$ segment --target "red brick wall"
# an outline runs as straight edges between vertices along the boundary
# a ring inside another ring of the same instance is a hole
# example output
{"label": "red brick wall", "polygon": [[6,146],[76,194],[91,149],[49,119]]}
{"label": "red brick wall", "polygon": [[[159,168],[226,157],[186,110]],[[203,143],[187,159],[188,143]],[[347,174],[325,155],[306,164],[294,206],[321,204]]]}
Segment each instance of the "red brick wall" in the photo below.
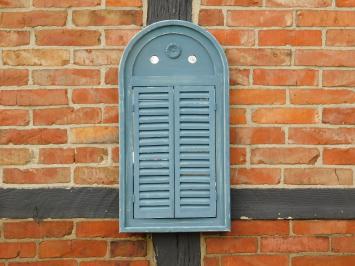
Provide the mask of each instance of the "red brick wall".
{"label": "red brick wall", "polygon": [[[246,187],[282,188],[309,187],[354,187],[353,179],[355,160],[355,0],[194,0],[194,21],[209,30],[225,48],[230,65],[231,87],[231,186]],[[139,0],[0,0],[0,187],[7,188],[62,187],[95,186],[118,187],[118,114],[117,67],[123,50],[129,40],[144,24],[143,11],[147,7]],[[275,265],[300,266],[316,265],[335,266],[355,264],[355,223],[350,221],[291,221],[245,221],[233,223],[233,232],[228,234],[202,234],[201,248],[206,266],[238,265],[259,266]],[[116,221],[89,221],[77,220],[49,220],[38,224],[32,221],[2,220],[0,224],[0,266],[43,266],[91,265],[118,266],[135,266],[154,265],[151,244],[147,235],[118,234]],[[111,261],[100,265],[97,261]]]}

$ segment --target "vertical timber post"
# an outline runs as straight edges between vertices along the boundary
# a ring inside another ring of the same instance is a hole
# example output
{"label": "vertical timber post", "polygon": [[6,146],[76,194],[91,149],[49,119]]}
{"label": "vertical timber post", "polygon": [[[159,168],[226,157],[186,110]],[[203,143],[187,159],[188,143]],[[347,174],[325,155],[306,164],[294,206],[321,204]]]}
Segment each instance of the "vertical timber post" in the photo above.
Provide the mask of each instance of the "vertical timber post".
{"label": "vertical timber post", "polygon": [[[200,244],[200,233],[167,233],[161,234],[157,233],[153,233],[152,236],[155,253],[156,256],[157,266],[200,266],[201,255]],[[175,19],[191,21],[192,17],[192,0],[148,0],[148,4],[147,25],[151,24],[158,21],[170,19]]]}

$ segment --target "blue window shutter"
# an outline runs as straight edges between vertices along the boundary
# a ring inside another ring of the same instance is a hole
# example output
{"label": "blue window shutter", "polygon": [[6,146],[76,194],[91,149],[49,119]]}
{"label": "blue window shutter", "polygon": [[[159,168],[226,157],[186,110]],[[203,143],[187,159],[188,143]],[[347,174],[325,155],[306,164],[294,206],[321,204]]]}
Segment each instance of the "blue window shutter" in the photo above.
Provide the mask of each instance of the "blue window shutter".
{"label": "blue window shutter", "polygon": [[133,95],[133,127],[134,136],[133,140],[134,158],[134,218],[170,218],[174,217],[174,169],[173,120],[173,92],[172,87],[135,87]]}
{"label": "blue window shutter", "polygon": [[216,217],[216,188],[215,149],[215,91],[214,86],[180,86],[175,88],[175,95],[174,99],[175,109],[175,218],[181,218],[206,217]]}

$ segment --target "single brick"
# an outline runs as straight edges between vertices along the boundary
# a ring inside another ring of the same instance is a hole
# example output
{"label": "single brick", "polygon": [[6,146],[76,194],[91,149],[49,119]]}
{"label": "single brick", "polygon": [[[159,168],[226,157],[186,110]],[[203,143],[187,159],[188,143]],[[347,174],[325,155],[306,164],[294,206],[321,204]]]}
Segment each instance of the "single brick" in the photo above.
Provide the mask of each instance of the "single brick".
{"label": "single brick", "polygon": [[305,237],[266,237],[261,239],[260,248],[262,252],[274,252],[285,253],[306,252],[324,252],[329,250],[329,239],[326,237]]}
{"label": "single brick", "polygon": [[118,68],[116,67],[110,67],[105,73],[105,84],[112,85],[118,85]]}
{"label": "single brick", "polygon": [[0,86],[21,86],[26,85],[28,84],[29,76],[29,71],[24,69],[0,69]]}
{"label": "single brick", "polygon": [[279,235],[289,235],[289,221],[268,221],[264,220],[264,221],[253,220],[248,221],[236,220],[232,221],[231,232],[225,233],[223,235],[232,236],[255,236],[268,235],[272,236]]}
{"label": "single brick", "polygon": [[73,11],[73,23],[77,26],[114,26],[133,25],[142,26],[142,10],[79,10],[77,11]]}
{"label": "single brick", "polygon": [[315,164],[318,159],[320,155],[318,149],[314,148],[301,148],[290,148],[256,148],[252,149],[251,154],[251,160],[252,164],[311,164]]}
{"label": "single brick", "polygon": [[79,7],[92,7],[100,5],[101,1],[102,0],[63,0],[59,1],[55,0],[33,0],[33,3],[34,7],[51,8],[51,7],[60,8]]}
{"label": "single brick", "polygon": [[69,164],[74,163],[74,149],[72,148],[40,148],[39,153],[39,163],[46,164]]}
{"label": "single brick", "polygon": [[101,35],[99,31],[93,30],[88,30],[66,29],[52,29],[48,30],[40,30],[35,32],[36,38],[36,44],[40,46],[92,46],[100,44],[100,37]]}
{"label": "single brick", "polygon": [[291,26],[293,20],[291,11],[261,10],[228,10],[227,13],[227,26],[234,26],[257,27],[284,27]]}
{"label": "single brick", "polygon": [[297,26],[301,26],[312,27],[312,26],[319,27],[342,27],[355,26],[355,13],[351,11],[339,11],[317,10],[303,10],[297,12],[296,16],[296,22]]}
{"label": "single brick", "polygon": [[30,242],[0,242],[0,259],[24,258],[33,258],[36,254],[36,243]]}
{"label": "single brick", "polygon": [[247,6],[245,7],[252,6],[259,6],[263,3],[262,2],[261,0],[202,0],[201,4],[203,5],[218,6]]}
{"label": "single brick", "polygon": [[313,8],[322,7],[327,7],[331,6],[332,2],[331,0],[298,0],[294,1],[286,0],[266,0],[266,6],[275,7],[303,7],[307,8],[308,7],[310,8],[315,7]]}
{"label": "single brick", "polygon": [[111,46],[124,46],[128,44],[128,43],[132,38],[138,31],[139,30],[129,29],[108,29],[106,30],[105,31],[106,45]]}
{"label": "single brick", "polygon": [[9,262],[8,266],[77,266],[77,261],[73,260],[52,260],[48,261],[44,261],[26,262]]}
{"label": "single brick", "polygon": [[107,159],[108,153],[107,154],[107,149],[103,148],[87,147],[79,147],[75,149],[75,162],[78,163],[100,163]]}
{"label": "single brick", "polygon": [[107,249],[107,245],[106,241],[96,240],[47,240],[49,241],[44,241],[39,244],[39,258],[81,258],[98,257],[102,257],[106,255]]}
{"label": "single brick", "polygon": [[254,69],[254,84],[259,85],[264,85],[271,86],[269,85],[282,86],[314,86],[318,84],[318,71],[311,69],[296,69],[298,70],[290,69]]}
{"label": "single brick", "polygon": [[70,168],[38,168],[26,169],[6,168],[3,172],[3,182],[10,184],[45,184],[64,183],[68,183],[70,180]]}
{"label": "single brick", "polygon": [[0,109],[0,126],[15,126],[28,125],[29,123],[29,113],[27,110],[11,109]]}
{"label": "single brick", "polygon": [[145,240],[119,240],[117,241],[112,241],[111,244],[110,253],[110,257],[143,257],[147,255],[147,245]]}
{"label": "single brick", "polygon": [[352,169],[327,168],[303,168],[301,169],[285,169],[284,176],[284,183],[294,185],[353,185]]}
{"label": "single brick", "polygon": [[119,112],[118,107],[104,107],[103,114],[103,123],[118,123],[119,121]]}
{"label": "single brick", "polygon": [[325,123],[343,125],[347,124],[348,125],[355,125],[355,108],[325,108],[323,109],[322,122]]}
{"label": "single brick", "polygon": [[355,221],[351,220],[341,220],[327,221],[321,220],[315,221],[317,220],[311,221],[302,221],[292,221],[293,227],[293,232],[297,235],[321,235],[344,234],[355,234]]}
{"label": "single brick", "polygon": [[265,128],[267,127],[241,127],[243,128],[232,127],[230,130],[230,144],[241,144],[245,145],[254,144],[281,144],[285,143],[285,136],[284,132],[281,128],[271,127]]}
{"label": "single brick", "polygon": [[259,33],[259,46],[287,46],[289,45],[294,46],[321,46],[322,42],[322,36],[321,31],[317,30],[260,30]]}
{"label": "single brick", "polygon": [[96,66],[105,65],[118,65],[123,51],[121,50],[92,49],[89,49],[85,50],[78,50],[74,51],[74,63],[78,65],[98,65]]}
{"label": "single brick", "polygon": [[290,91],[290,99],[292,104],[300,104],[304,105],[309,104],[313,105],[324,104],[338,104],[347,103],[351,104],[355,103],[355,92],[351,90],[343,89],[295,89]]}
{"label": "single brick", "polygon": [[265,105],[282,104],[286,104],[286,91],[283,89],[239,89],[235,90],[230,90],[230,104],[243,105]]}
{"label": "single brick", "polygon": [[280,182],[281,177],[281,173],[280,169],[266,168],[233,168],[230,170],[230,174],[231,184],[259,185],[263,184],[264,185],[268,185],[279,184]]}
{"label": "single brick", "polygon": [[229,266],[236,265],[241,266],[262,265],[283,266],[288,266],[288,256],[274,255],[243,255],[241,256],[226,256],[222,257],[222,262],[221,266]]}
{"label": "single brick", "polygon": [[229,30],[223,29],[210,29],[209,32],[214,35],[221,45],[226,45],[247,46],[253,46],[255,42],[254,31],[250,30],[243,30],[227,29]]}
{"label": "single brick", "polygon": [[0,130],[0,144],[16,144],[14,145],[25,144],[39,145],[48,144],[63,144],[67,142],[67,133],[66,129],[35,128],[37,129],[26,129],[22,130],[16,129],[8,129]]}
{"label": "single brick", "polygon": [[49,26],[64,26],[66,23],[67,15],[67,11],[29,11],[25,12],[2,12],[1,14],[0,27],[5,28],[22,28],[26,27]]}
{"label": "single brick", "polygon": [[94,85],[98,85],[100,82],[100,71],[95,69],[52,69],[48,70],[33,70],[33,76],[34,84],[39,85],[54,85],[71,86]]}
{"label": "single brick", "polygon": [[289,128],[289,143],[294,144],[302,144],[321,145],[344,144],[355,144],[355,128]]}
{"label": "single brick", "polygon": [[81,221],[77,222],[76,227],[76,234],[78,237],[95,238],[93,237],[110,238],[121,238],[138,237],[136,236],[144,237],[144,235],[135,234],[127,233],[120,233],[119,230],[119,224],[117,220],[102,220],[98,221]]}
{"label": "single brick", "polygon": [[29,7],[30,3],[30,1],[28,0],[3,0],[1,1],[0,2],[0,7],[3,8],[22,8]]}
{"label": "single brick", "polygon": [[105,126],[107,127],[89,127],[73,128],[71,129],[72,139],[72,143],[117,143],[118,141],[118,128],[116,127],[111,127]]}
{"label": "single brick", "polygon": [[330,50],[297,50],[295,54],[295,65],[308,66],[345,67],[355,67],[355,51],[344,51]]}
{"label": "single brick", "polygon": [[317,265],[326,266],[341,266],[354,265],[355,263],[355,256],[348,255],[344,256],[337,256],[325,255],[321,256],[317,255],[318,256],[301,256],[293,257],[292,260],[292,265],[295,266],[313,266]]}
{"label": "single brick", "polygon": [[33,115],[34,125],[45,125],[80,124],[95,124],[101,122],[101,112],[100,108],[90,108],[84,107],[75,109],[71,107],[66,107],[62,108],[58,108],[44,109],[34,110]]}
{"label": "single brick", "polygon": [[244,148],[233,148],[233,146],[230,150],[230,163],[231,165],[238,164],[245,164],[246,162],[246,149]]}
{"label": "single brick", "polygon": [[355,46],[355,30],[339,29],[328,29],[327,32],[326,45],[331,46],[347,46],[351,47]]}
{"label": "single brick", "polygon": [[250,71],[249,69],[245,69],[233,68],[229,70],[230,85],[249,85],[249,79]]}
{"label": "single brick", "polygon": [[317,114],[318,116],[317,110],[312,108],[257,108],[252,114],[252,119],[255,123],[266,124],[311,124],[318,122]]}
{"label": "single brick", "polygon": [[30,221],[18,222],[5,222],[3,226],[4,226],[4,234],[5,238],[10,239],[38,238],[50,238],[54,237],[57,238],[66,236],[71,234],[73,229],[73,222],[69,221],[42,221],[38,222]]}
{"label": "single brick", "polygon": [[199,25],[204,26],[220,26],[224,24],[224,16],[222,10],[218,9],[201,9],[199,12],[199,20],[198,18]]}
{"label": "single brick", "polygon": [[229,116],[230,114],[230,123],[231,125],[246,124],[246,110],[242,108],[231,108],[230,111]]}
{"label": "single brick", "polygon": [[30,41],[30,33],[27,31],[10,31],[0,30],[0,47],[13,47],[17,46],[28,45]]}
{"label": "single brick", "polygon": [[110,166],[112,167],[88,167],[84,166],[82,167],[76,167],[74,171],[74,182],[77,184],[84,184],[88,185],[89,184],[110,185],[117,184],[118,182],[118,167]]}
{"label": "single brick", "polygon": [[355,7],[355,1],[353,0],[336,0],[336,6],[339,7]]}
{"label": "single brick", "polygon": [[333,148],[326,148],[325,150],[324,148],[323,158],[323,162],[324,164],[337,165],[354,165],[355,163],[355,148],[351,148],[345,149],[337,148],[331,149]]}
{"label": "single brick", "polygon": [[30,162],[32,158],[32,153],[29,149],[21,148],[0,148],[0,165],[22,165],[26,164]]}
{"label": "single brick", "polygon": [[117,104],[118,102],[118,92],[117,88],[110,88],[108,89],[74,89],[72,95],[72,99],[73,103],[78,104],[98,104],[102,103],[107,104]]}
{"label": "single brick", "polygon": [[347,87],[351,87],[355,86],[355,70],[324,70],[323,75],[323,86],[340,87],[342,86]]}
{"label": "single brick", "polygon": [[257,239],[255,238],[228,238],[218,237],[220,238],[210,237],[212,238],[208,238],[205,240],[206,246],[206,253],[209,254],[220,254],[241,253],[255,253],[257,250]]}
{"label": "single brick", "polygon": [[5,65],[20,66],[60,66],[65,65],[69,63],[69,56],[70,58],[69,50],[44,49],[27,49],[25,50],[17,50],[3,51],[3,61]]}
{"label": "single brick", "polygon": [[123,0],[106,0],[106,6],[113,7],[141,7],[142,5],[142,0],[129,0],[131,1]]}

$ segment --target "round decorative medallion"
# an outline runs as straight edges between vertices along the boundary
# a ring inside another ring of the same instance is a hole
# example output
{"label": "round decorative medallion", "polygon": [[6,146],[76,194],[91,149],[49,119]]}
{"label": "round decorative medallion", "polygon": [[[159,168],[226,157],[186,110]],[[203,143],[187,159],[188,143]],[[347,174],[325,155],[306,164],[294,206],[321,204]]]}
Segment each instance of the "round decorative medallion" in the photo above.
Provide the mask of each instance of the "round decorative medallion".
{"label": "round decorative medallion", "polygon": [[178,58],[181,54],[181,50],[182,51],[180,47],[175,43],[171,43],[166,47],[165,52],[166,54],[169,58],[174,59]]}

